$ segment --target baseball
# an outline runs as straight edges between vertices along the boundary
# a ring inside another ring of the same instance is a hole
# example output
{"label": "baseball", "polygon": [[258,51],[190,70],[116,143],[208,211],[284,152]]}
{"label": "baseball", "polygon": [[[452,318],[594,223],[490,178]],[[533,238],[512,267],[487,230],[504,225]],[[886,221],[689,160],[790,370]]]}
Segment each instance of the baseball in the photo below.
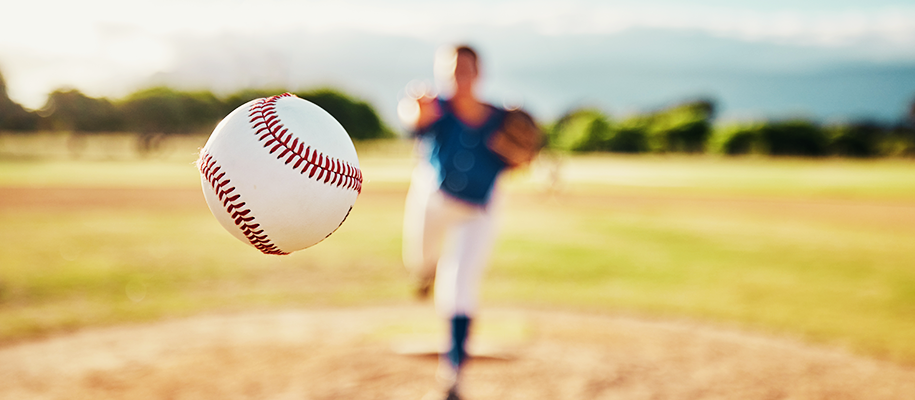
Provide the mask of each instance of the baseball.
{"label": "baseball", "polygon": [[204,196],[210,210],[222,226],[237,238],[266,254],[287,254],[316,244],[332,234],[348,216],[362,187],[362,175],[353,143],[343,127],[328,113],[316,105],[292,94],[286,94],[253,100],[237,108],[219,123],[200,152],[197,165],[200,172]]}

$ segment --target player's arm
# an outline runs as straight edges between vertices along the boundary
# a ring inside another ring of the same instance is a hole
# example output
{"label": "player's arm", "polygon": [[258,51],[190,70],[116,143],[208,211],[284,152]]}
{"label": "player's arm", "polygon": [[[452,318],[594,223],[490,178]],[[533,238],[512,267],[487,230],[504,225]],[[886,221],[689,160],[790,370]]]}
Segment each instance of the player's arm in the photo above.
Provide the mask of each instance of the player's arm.
{"label": "player's arm", "polygon": [[441,117],[442,111],[437,98],[425,94],[417,98],[411,97],[406,97],[401,100],[398,105],[398,115],[404,127],[418,135],[422,135],[428,127]]}

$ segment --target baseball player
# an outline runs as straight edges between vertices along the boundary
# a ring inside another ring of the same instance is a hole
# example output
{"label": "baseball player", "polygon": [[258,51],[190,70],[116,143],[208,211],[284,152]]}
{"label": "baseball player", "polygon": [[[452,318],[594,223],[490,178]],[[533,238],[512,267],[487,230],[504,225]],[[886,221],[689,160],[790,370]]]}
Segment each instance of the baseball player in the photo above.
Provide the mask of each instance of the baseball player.
{"label": "baseball player", "polygon": [[445,384],[445,399],[458,399],[461,370],[467,357],[465,347],[476,308],[480,280],[488,259],[494,240],[495,185],[497,178],[508,164],[485,145],[502,124],[506,111],[479,100],[475,93],[480,70],[477,53],[469,46],[459,46],[438,54],[435,65],[436,72],[450,85],[450,98],[426,96],[416,99],[417,115],[411,120],[404,121],[414,131],[420,160],[413,174],[405,206],[403,249],[404,263],[417,280],[417,294],[423,298],[433,291],[436,309],[448,321],[450,328],[450,349],[440,358],[438,379]]}

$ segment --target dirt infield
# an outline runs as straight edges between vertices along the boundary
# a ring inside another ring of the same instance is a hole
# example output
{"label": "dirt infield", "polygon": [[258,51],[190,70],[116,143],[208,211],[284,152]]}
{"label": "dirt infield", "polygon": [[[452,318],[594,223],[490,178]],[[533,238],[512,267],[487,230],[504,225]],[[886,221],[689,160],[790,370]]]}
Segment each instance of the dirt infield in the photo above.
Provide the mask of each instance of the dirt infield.
{"label": "dirt infield", "polygon": [[[436,318],[428,306],[400,306],[383,308],[272,311],[235,315],[214,315],[142,325],[93,329],[0,349],[0,399],[419,399],[434,386],[435,356],[424,353],[438,337]],[[515,309],[487,310],[478,320],[473,350],[476,355],[467,369],[466,399],[915,399],[915,368],[857,357],[836,349],[814,348],[789,339],[779,339],[683,322],[648,321],[629,317]]]}

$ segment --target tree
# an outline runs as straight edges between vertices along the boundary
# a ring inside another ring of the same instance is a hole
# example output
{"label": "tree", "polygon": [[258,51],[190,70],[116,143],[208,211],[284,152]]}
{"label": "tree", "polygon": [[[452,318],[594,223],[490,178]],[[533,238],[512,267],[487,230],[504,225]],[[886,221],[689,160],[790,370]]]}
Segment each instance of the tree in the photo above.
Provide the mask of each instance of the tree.
{"label": "tree", "polygon": [[367,103],[353,99],[339,92],[328,89],[324,89],[315,91],[296,94],[300,97],[314,103],[332,115],[344,128],[353,140],[374,139],[394,136],[392,132],[384,126],[374,109]]}
{"label": "tree", "polygon": [[648,135],[649,145],[652,151],[661,152],[681,152],[696,153],[704,151],[707,142],[711,134],[712,118],[714,117],[715,105],[711,100],[699,100],[683,103],[644,116]]}
{"label": "tree", "polygon": [[128,130],[143,134],[157,133],[172,134],[198,133],[211,130],[220,119],[225,116],[223,103],[208,91],[192,92],[181,92],[165,87],[157,87],[139,91],[130,95],[118,105]]}
{"label": "tree", "polygon": [[69,90],[57,90],[51,93],[43,110],[46,115],[44,123],[50,129],[80,132],[109,132],[122,131],[124,127],[123,119],[118,111],[112,103],[106,99],[88,97],[76,89]]}
{"label": "tree", "polygon": [[6,83],[1,72],[0,75],[0,130],[32,131],[37,129],[38,121],[38,116],[34,113],[28,111],[18,104],[12,101],[8,96]]}
{"label": "tree", "polygon": [[770,155],[786,156],[823,156],[828,154],[829,139],[824,130],[818,125],[810,121],[798,119],[768,123],[760,129],[760,137]]}
{"label": "tree", "polygon": [[871,157],[879,155],[879,146],[889,135],[889,129],[878,123],[873,121],[858,121],[849,124],[836,127],[832,129],[832,135],[830,145],[830,152],[835,155],[851,157]]}

